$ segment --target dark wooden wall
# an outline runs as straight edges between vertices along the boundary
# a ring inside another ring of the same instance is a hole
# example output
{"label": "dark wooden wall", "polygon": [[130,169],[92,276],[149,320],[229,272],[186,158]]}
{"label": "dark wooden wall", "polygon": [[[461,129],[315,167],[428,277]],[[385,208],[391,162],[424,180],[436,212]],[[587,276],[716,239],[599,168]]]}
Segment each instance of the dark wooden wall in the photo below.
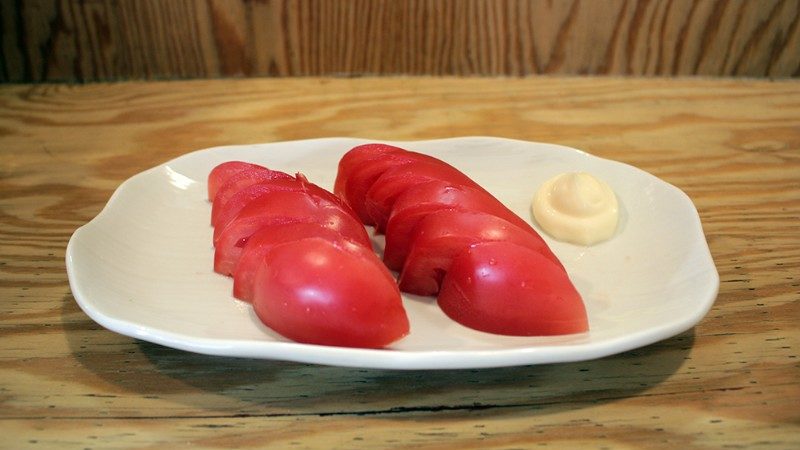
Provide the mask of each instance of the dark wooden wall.
{"label": "dark wooden wall", "polygon": [[796,77],[800,74],[800,0],[288,0],[0,0],[2,55],[0,81],[24,82],[265,76],[364,75],[472,75],[587,74],[608,75]]}

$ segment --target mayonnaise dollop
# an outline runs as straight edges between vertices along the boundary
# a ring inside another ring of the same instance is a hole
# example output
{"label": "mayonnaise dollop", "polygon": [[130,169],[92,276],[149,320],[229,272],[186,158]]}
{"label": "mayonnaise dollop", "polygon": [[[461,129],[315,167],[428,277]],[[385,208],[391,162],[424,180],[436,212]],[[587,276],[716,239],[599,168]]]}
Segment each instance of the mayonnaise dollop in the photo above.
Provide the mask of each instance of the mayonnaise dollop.
{"label": "mayonnaise dollop", "polygon": [[532,210],[534,217],[544,231],[559,240],[581,245],[591,245],[608,239],[614,234],[618,222],[619,210],[616,195],[608,184],[585,172],[570,172],[558,175],[545,182],[537,192],[533,199]]}

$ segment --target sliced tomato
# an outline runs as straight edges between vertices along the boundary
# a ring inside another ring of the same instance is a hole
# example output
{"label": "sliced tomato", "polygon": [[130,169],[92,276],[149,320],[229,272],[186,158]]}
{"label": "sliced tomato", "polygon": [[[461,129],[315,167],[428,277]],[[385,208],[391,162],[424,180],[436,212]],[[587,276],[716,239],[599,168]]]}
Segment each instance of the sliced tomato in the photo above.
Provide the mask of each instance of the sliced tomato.
{"label": "sliced tomato", "polygon": [[439,306],[449,317],[465,326],[478,330],[497,334],[527,336],[572,334],[588,331],[588,319],[583,301],[564,270],[550,259],[538,252],[510,242],[495,241],[475,244],[463,250],[456,256],[443,280],[438,299]]}
{"label": "sliced tomato", "polygon": [[250,237],[242,250],[241,255],[233,271],[234,282],[233,287],[233,296],[246,301],[252,301],[253,295],[253,283],[257,272],[263,263],[264,257],[274,246],[287,242],[313,237],[319,237],[332,242],[348,241],[361,246],[365,243],[357,243],[346,238],[337,231],[317,223],[286,223],[274,225],[268,225],[261,228]]}
{"label": "sliced tomato", "polygon": [[212,203],[211,218],[212,224],[215,228],[224,227],[251,201],[267,193],[275,191],[301,191],[300,183],[295,178],[278,178],[259,182],[243,187],[227,198],[223,195],[218,195]]}
{"label": "sliced tomato", "polygon": [[334,203],[341,207],[346,212],[350,213],[354,218],[358,219],[358,217],[351,207],[341,198],[333,193],[315,184],[310,182],[304,174],[299,172],[294,176],[301,184],[302,190],[320,199]]}
{"label": "sliced tomato", "polygon": [[301,174],[297,174],[295,178],[277,178],[259,182],[242,188],[225,201],[223,194],[216,197],[212,205],[212,225],[217,228],[226,226],[250,202],[270,192],[277,191],[302,191],[320,199],[337,205],[357,219],[357,217],[350,207],[344,203],[341,199],[330,192],[310,182]]}
{"label": "sliced tomato", "polygon": [[294,179],[292,176],[282,172],[260,167],[242,170],[230,176],[218,189],[215,196],[212,201],[218,204],[218,208],[223,205],[240,190],[248,186],[277,179],[286,179],[290,180]]}
{"label": "sliced tomato", "polygon": [[363,223],[370,225],[374,224],[366,208],[366,194],[374,182],[387,170],[410,163],[424,161],[445,166],[444,162],[424,154],[398,149],[377,154],[370,158],[361,161],[356,170],[351,171],[342,182],[343,186],[338,194],[351,206]]}
{"label": "sliced tomato", "polygon": [[242,249],[252,235],[262,227],[282,223],[297,223],[306,222],[317,223],[332,229],[349,238],[366,246],[370,246],[370,239],[362,224],[349,213],[343,210],[336,204],[319,199],[307,193],[299,191],[274,191],[261,196],[247,204],[232,222],[222,229],[215,229],[215,253],[214,270],[224,275],[231,274],[240,256]]}
{"label": "sliced tomato", "polygon": [[374,223],[368,213],[366,207],[365,200],[368,189],[382,173],[393,167],[411,162],[404,154],[394,153],[367,162],[362,165],[357,172],[353,173],[347,180],[345,184],[345,193],[344,198],[348,204],[352,207],[362,222],[367,225],[373,225]]}
{"label": "sliced tomato", "polygon": [[409,324],[398,289],[391,275],[369,249],[347,242],[334,242],[322,238],[314,237],[289,242],[275,246],[267,253],[255,279],[253,305],[259,319],[281,335],[298,342],[313,344],[352,347],[378,348],[387,346],[409,333]]}
{"label": "sliced tomato", "polygon": [[531,233],[538,235],[529,224],[516,215],[495,198],[484,191],[464,186],[459,186],[439,181],[420,184],[408,189],[395,201],[386,228],[386,242],[384,256],[384,261],[391,270],[401,270],[409,250],[411,238],[414,228],[422,218],[432,213],[446,209],[455,209],[488,213],[506,220]]}
{"label": "sliced tomato", "polygon": [[399,280],[400,291],[421,295],[437,295],[442,279],[449,270],[453,257],[471,245],[482,242],[499,241],[510,242],[539,252],[563,269],[561,264],[540,236],[532,234],[505,220],[490,214],[475,211],[443,210],[428,215],[421,220],[415,228],[410,241],[410,251],[405,261]]}
{"label": "sliced tomato", "polygon": [[402,153],[407,151],[401,148],[385,144],[375,143],[361,145],[354,147],[350,150],[339,160],[337,174],[334,184],[334,193],[342,198],[346,198],[345,187],[347,181],[354,172],[358,171],[362,163],[385,153]]}
{"label": "sliced tomato", "polygon": [[441,181],[456,185],[468,186],[482,191],[482,188],[467,176],[453,167],[440,161],[433,162],[425,160],[421,160],[389,168],[379,176],[366,192],[365,203],[365,209],[375,226],[377,232],[383,232],[390,213],[396,199],[408,189],[419,184],[431,181]]}
{"label": "sliced tomato", "polygon": [[240,172],[248,170],[255,170],[266,169],[265,167],[250,163],[239,161],[228,161],[215,166],[209,174],[207,186],[208,188],[208,200],[213,201],[219,188],[233,175]]}

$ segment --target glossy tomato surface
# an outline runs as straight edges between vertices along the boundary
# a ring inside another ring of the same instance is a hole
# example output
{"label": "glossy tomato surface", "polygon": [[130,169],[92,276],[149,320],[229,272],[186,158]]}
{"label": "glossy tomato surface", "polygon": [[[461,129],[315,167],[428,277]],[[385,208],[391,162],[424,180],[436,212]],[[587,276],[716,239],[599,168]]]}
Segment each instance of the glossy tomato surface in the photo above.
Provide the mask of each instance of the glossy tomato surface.
{"label": "glossy tomato surface", "polygon": [[293,178],[280,178],[270,180],[257,182],[251,185],[245,186],[241,188],[228,198],[222,195],[217,196],[212,204],[211,220],[214,227],[223,227],[229,223],[251,201],[267,193],[280,190],[287,191],[293,190],[298,191],[301,189],[298,181]]}
{"label": "glossy tomato surface", "polygon": [[346,198],[345,188],[346,182],[351,176],[364,162],[375,158],[386,153],[401,153],[407,151],[399,147],[378,143],[370,143],[354,147],[342,156],[338,163],[337,174],[334,184],[334,193],[342,198]]}
{"label": "glossy tomato surface", "polygon": [[337,346],[375,348],[385,347],[409,333],[409,323],[396,285],[390,274],[371,251],[359,245],[339,243],[320,238],[308,238],[277,245],[268,252],[255,278],[253,305],[258,316],[266,325],[287,338],[304,343]]}
{"label": "glossy tomato surface", "polygon": [[421,295],[436,295],[439,291],[441,280],[449,270],[453,258],[463,250],[476,243],[495,241],[511,242],[541,253],[564,270],[561,264],[541,237],[531,233],[499,217],[477,211],[443,210],[431,214],[423,218],[415,228],[410,243],[410,251],[405,261],[399,280],[400,291]]}
{"label": "glossy tomato surface", "polygon": [[217,208],[223,205],[240,190],[254,184],[266,182],[273,180],[280,179],[291,180],[295,178],[285,173],[257,166],[256,168],[243,170],[233,174],[219,187],[212,202],[218,204]]}
{"label": "glossy tomato surface", "polygon": [[265,194],[275,191],[301,191],[322,200],[337,205],[357,219],[357,217],[350,207],[330,192],[312,183],[308,182],[302,174],[298,174],[296,178],[277,178],[259,182],[242,188],[227,199],[222,195],[217,196],[212,205],[212,226],[217,227],[223,227],[230,223],[247,204]]}
{"label": "glossy tomato surface", "polygon": [[306,222],[317,223],[334,230],[346,237],[369,247],[370,239],[362,224],[349,213],[336,204],[322,200],[302,191],[274,191],[261,196],[247,204],[232,222],[223,228],[217,227],[214,234],[215,256],[214,267],[217,272],[226,275],[231,274],[248,239],[261,227],[283,223],[297,223]]}
{"label": "glossy tomato surface", "polygon": [[373,184],[388,170],[415,162],[427,162],[439,165],[447,165],[444,162],[424,154],[399,149],[395,151],[389,151],[378,154],[373,157],[362,160],[356,168],[343,177],[341,190],[335,193],[343,198],[354,210],[362,221],[369,226],[375,224],[366,208],[366,195]]}
{"label": "glossy tomato surface", "polygon": [[472,245],[456,256],[443,280],[438,299],[439,306],[450,318],[470,328],[496,334],[526,336],[571,334],[588,331],[588,319],[582,299],[564,270],[548,258],[536,251],[508,242],[495,241]]}
{"label": "glossy tomato surface", "polygon": [[317,223],[283,223],[285,224],[268,225],[261,228],[250,237],[242,250],[241,255],[233,271],[233,296],[246,301],[251,301],[253,297],[253,282],[260,267],[264,262],[264,256],[275,246],[284,243],[312,237],[319,237],[331,242],[350,243],[364,246],[364,242],[358,243],[342,236],[338,231]]}
{"label": "glossy tomato surface", "polygon": [[365,199],[365,207],[367,213],[376,227],[376,232],[384,232],[390,212],[397,198],[410,188],[431,181],[440,181],[455,185],[462,185],[481,190],[483,189],[467,176],[453,167],[441,161],[432,162],[427,160],[417,161],[390,168],[377,178],[367,191]]}
{"label": "glossy tomato surface", "polygon": [[366,162],[346,180],[344,192],[345,192],[344,198],[348,204],[352,207],[362,222],[367,225],[373,225],[374,223],[367,210],[365,201],[367,192],[372,184],[387,170],[395,166],[409,163],[411,161],[403,154],[398,154],[392,153],[376,159]]}
{"label": "glossy tomato surface", "polygon": [[208,200],[213,201],[219,188],[234,174],[247,170],[255,170],[266,169],[265,167],[258,165],[241,161],[228,161],[215,166],[209,174],[207,186],[208,192]]}
{"label": "glossy tomato surface", "polygon": [[531,233],[536,233],[530,225],[507,208],[495,198],[484,191],[464,186],[438,181],[421,184],[408,189],[395,201],[386,228],[386,242],[384,256],[384,261],[391,270],[401,270],[409,251],[412,234],[419,221],[429,214],[446,209],[455,209],[488,213],[504,219]]}

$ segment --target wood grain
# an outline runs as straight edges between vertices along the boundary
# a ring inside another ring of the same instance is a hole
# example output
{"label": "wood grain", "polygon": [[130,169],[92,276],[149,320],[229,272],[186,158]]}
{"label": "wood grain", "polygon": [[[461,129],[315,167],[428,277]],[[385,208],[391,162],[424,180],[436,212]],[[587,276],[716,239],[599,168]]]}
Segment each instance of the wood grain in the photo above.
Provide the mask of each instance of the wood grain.
{"label": "wood grain", "polygon": [[183,0],[179,1],[43,0],[28,2],[1,2],[0,55],[0,81],[79,81],[273,76],[474,75],[586,74],[601,75],[791,77],[800,76],[800,0],[605,0],[349,0]]}
{"label": "wood grain", "polygon": [[[686,448],[788,449],[800,447],[800,415],[795,403],[800,394],[799,328],[800,306],[800,83],[791,82],[592,78],[468,79],[408,78],[226,80],[74,85],[0,85],[0,448],[383,448]],[[486,370],[408,371],[363,370],[267,361],[230,359],[191,354],[124,337],[99,327],[80,310],[70,292],[64,266],[64,249],[71,232],[98,213],[118,184],[133,174],[190,151],[211,146],[333,136],[356,136],[390,140],[441,138],[462,135],[490,135],[563,144],[638,166],[683,189],[697,205],[722,284],[713,310],[693,330],[651,346],[595,361]]]}

